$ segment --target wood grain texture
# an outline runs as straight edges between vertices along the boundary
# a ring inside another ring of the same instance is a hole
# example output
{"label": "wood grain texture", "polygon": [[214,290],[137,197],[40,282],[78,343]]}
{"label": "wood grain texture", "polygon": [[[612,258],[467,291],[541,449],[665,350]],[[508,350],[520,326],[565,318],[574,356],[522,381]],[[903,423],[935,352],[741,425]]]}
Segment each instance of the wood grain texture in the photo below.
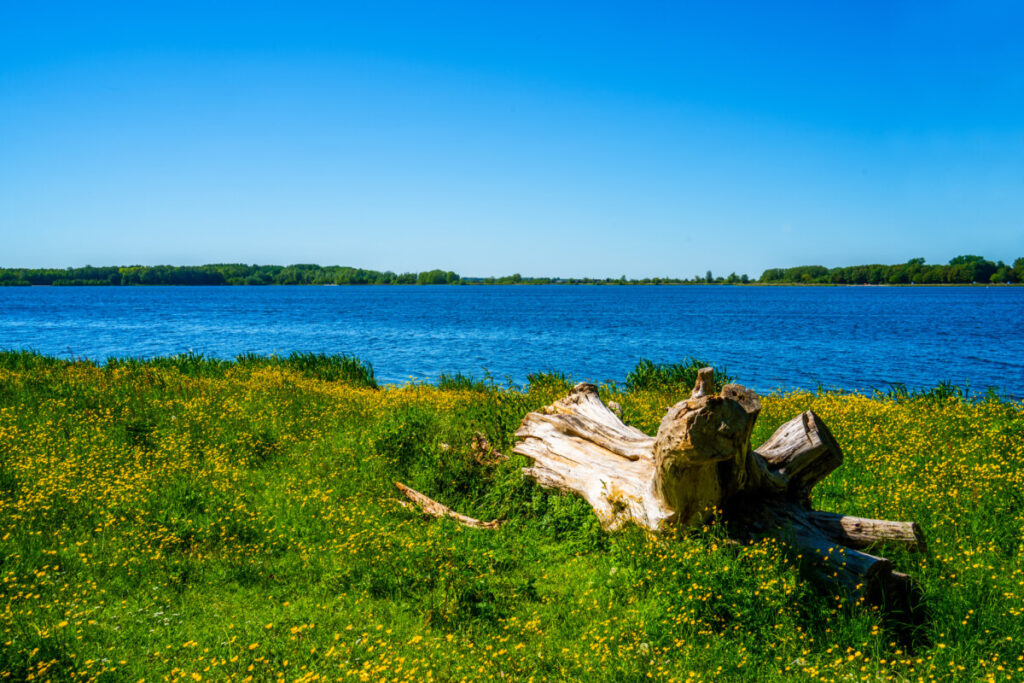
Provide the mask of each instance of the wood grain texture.
{"label": "wood grain texture", "polygon": [[601,402],[594,384],[580,383],[565,397],[540,411],[526,415],[515,435],[523,440],[512,451],[534,460],[534,466],[523,470],[524,474],[545,486],[578,493],[591,505],[606,528],[615,529],[631,521],[656,530],[674,515],[652,492],[655,469],[653,450],[655,439],[625,424]]}
{"label": "wood grain texture", "polygon": [[617,414],[603,404],[594,385],[582,383],[557,402],[525,416],[515,435],[521,439],[513,451],[534,461],[522,472],[540,485],[580,495],[590,504],[606,529],[615,530],[630,522],[657,533],[673,526],[694,526],[708,520],[715,510],[723,511],[737,537],[749,539],[769,535],[784,541],[823,578],[846,591],[878,594],[881,587],[890,592],[912,584],[902,575],[895,575],[889,560],[862,551],[886,544],[924,550],[924,538],[917,524],[870,519],[810,510],[810,488],[842,463],[842,450],[820,417],[808,411],[787,422],[755,450],[749,441],[762,405],[756,393],[732,383],[715,395],[713,370],[701,368],[692,395],[669,408],[653,438],[623,423]]}
{"label": "wood grain texture", "polygon": [[902,547],[912,551],[926,551],[926,544],[922,530],[917,523],[871,519],[821,511],[808,511],[808,517],[832,539],[847,546],[855,548],[865,548],[888,545]]}
{"label": "wood grain texture", "polygon": [[784,424],[766,441],[754,450],[767,464],[769,469],[776,472],[785,479],[789,488],[797,492],[807,492],[818,482],[841,465],[843,458],[841,449],[822,420],[813,411],[807,411]]}

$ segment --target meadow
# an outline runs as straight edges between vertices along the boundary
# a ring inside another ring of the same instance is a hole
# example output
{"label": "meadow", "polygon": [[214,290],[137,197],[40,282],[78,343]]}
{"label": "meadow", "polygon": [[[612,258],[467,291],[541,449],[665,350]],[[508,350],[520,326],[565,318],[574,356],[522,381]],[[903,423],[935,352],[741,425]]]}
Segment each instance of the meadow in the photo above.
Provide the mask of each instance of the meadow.
{"label": "meadow", "polygon": [[[470,447],[477,432],[507,455],[522,415],[560,397],[571,385],[561,376],[538,373],[518,389],[452,375],[435,384],[378,387],[370,367],[352,358],[297,355],[284,359],[247,356],[230,363],[194,356],[97,364],[19,352],[0,353],[0,679],[141,681],[264,680],[456,681],[825,680],[1024,680],[1024,403],[993,395],[970,400],[946,386],[930,392],[866,396],[831,392],[775,394],[764,397],[755,445],[792,416],[811,408],[825,420],[845,451],[845,464],[815,488],[815,507],[876,518],[918,521],[928,540],[926,553],[886,552],[896,567],[918,579],[922,603],[915,615],[897,614],[814,584],[784,547],[770,539],[749,546],[729,543],[719,523],[671,537],[652,537],[636,529],[606,534],[584,501],[541,489],[519,475],[526,458],[482,458]],[[628,386],[602,386],[602,397],[621,403],[625,421],[653,434],[667,407],[689,392],[683,366],[663,371],[649,364],[632,373]],[[472,517],[505,521],[497,531],[471,530],[400,506],[394,481],[403,482]]]}

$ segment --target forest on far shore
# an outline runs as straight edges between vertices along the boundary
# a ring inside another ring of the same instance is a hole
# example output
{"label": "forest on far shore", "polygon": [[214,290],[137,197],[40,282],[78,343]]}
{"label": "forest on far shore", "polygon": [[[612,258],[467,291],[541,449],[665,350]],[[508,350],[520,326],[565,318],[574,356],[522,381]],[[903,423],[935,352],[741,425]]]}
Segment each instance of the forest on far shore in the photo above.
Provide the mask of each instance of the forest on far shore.
{"label": "forest on far shore", "polygon": [[525,277],[518,273],[500,277],[464,277],[454,272],[437,269],[415,273],[399,273],[342,266],[321,266],[312,264],[276,265],[216,264],[197,266],[119,266],[64,268],[0,268],[0,286],[77,286],[189,285],[404,285],[571,284],[793,284],[826,285],[866,284],[877,285],[927,284],[1007,284],[1024,282],[1024,257],[1016,259],[1012,265],[974,255],[960,255],[943,265],[928,265],[923,258],[914,258],[903,264],[887,265],[876,264],[829,268],[817,265],[766,269],[758,280],[733,272],[726,276],[714,275],[710,270],[692,277],[594,278]]}

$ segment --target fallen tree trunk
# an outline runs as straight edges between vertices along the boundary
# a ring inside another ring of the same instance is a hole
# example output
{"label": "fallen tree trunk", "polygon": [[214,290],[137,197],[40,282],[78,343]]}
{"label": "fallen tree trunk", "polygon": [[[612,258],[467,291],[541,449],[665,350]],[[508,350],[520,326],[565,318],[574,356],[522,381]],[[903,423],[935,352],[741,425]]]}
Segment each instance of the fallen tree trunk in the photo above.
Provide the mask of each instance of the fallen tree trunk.
{"label": "fallen tree trunk", "polygon": [[912,550],[923,550],[925,539],[915,523],[874,520],[810,510],[810,490],[842,463],[842,450],[822,420],[810,410],[791,419],[755,450],[749,440],[762,405],[756,393],[731,383],[715,394],[712,369],[702,368],[691,396],[668,409],[655,438],[625,424],[599,399],[596,387],[582,382],[556,403],[526,415],[516,435],[521,439],[513,451],[533,459],[533,466],[522,471],[543,486],[580,494],[594,509],[605,528],[616,529],[630,522],[658,533],[671,527],[700,525],[720,509],[738,536],[774,535],[788,542],[802,556],[812,560],[820,575],[851,591],[883,592],[907,586],[906,576],[892,572],[890,560],[863,552],[878,545],[897,545]]}

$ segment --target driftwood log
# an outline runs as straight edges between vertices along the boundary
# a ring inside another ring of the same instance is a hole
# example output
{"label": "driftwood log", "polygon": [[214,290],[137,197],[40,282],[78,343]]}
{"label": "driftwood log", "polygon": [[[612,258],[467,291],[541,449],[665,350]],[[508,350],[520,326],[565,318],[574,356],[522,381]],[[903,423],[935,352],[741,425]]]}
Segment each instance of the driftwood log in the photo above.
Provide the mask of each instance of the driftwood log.
{"label": "driftwood log", "polygon": [[540,411],[527,414],[515,435],[521,439],[513,451],[532,459],[534,465],[522,471],[541,485],[579,494],[592,506],[605,528],[614,530],[630,522],[656,532],[680,526],[699,526],[720,510],[733,533],[748,539],[771,534],[788,543],[821,576],[852,592],[885,598],[887,594],[907,593],[908,577],[892,571],[890,560],[863,551],[888,544],[915,550],[924,549],[924,539],[917,523],[876,520],[811,510],[810,493],[812,487],[842,463],[842,451],[823,421],[810,410],[791,419],[755,450],[749,440],[761,407],[759,395],[737,384],[728,384],[716,395],[712,368],[703,368],[690,397],[669,408],[654,438],[626,424],[600,400],[595,385],[579,383],[568,395]]}

